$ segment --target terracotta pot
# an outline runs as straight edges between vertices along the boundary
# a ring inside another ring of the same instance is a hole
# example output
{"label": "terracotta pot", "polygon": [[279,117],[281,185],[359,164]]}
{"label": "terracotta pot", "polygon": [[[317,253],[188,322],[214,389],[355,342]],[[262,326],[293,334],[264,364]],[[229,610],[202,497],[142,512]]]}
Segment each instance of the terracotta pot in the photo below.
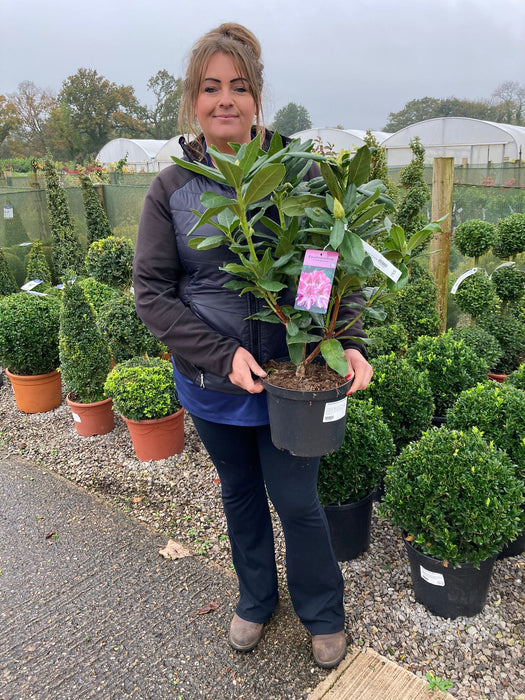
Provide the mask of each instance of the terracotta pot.
{"label": "terracotta pot", "polygon": [[28,413],[35,413],[46,412],[58,407],[62,403],[61,382],[61,376],[59,372],[55,370],[49,373],[37,375],[19,375],[11,373],[7,368],[5,372],[11,382],[13,389],[16,403],[19,410]]}
{"label": "terracotta pot", "polygon": [[137,458],[141,461],[160,460],[181,453],[184,448],[184,411],[182,407],[179,411],[164,418],[135,421],[122,416],[127,425]]}
{"label": "terracotta pot", "polygon": [[76,431],[79,435],[88,437],[95,435],[103,435],[114,429],[114,416],[112,399],[110,398],[97,402],[89,403],[80,403],[72,401],[68,393],[66,400],[71,409]]}
{"label": "terracotta pot", "polygon": [[504,374],[488,373],[488,378],[499,383],[502,383],[508,379],[508,375]]}

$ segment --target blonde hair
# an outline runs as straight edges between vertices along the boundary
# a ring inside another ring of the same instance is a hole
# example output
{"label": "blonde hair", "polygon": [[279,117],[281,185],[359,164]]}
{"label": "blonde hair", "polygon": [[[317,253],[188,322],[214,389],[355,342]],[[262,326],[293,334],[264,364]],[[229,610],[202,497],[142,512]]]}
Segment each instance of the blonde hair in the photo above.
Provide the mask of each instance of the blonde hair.
{"label": "blonde hair", "polygon": [[261,61],[261,47],[259,41],[248,29],[241,25],[233,23],[226,23],[210,31],[195,43],[190,55],[184,83],[184,90],[180,106],[178,119],[180,132],[185,133],[190,132],[197,136],[200,130],[195,114],[195,105],[199,94],[204,72],[212,56],[217,53],[222,53],[232,58],[243,77],[247,79],[251,93],[255,103],[255,126],[257,133],[262,131],[264,136],[264,123],[262,105],[263,73],[263,65]]}

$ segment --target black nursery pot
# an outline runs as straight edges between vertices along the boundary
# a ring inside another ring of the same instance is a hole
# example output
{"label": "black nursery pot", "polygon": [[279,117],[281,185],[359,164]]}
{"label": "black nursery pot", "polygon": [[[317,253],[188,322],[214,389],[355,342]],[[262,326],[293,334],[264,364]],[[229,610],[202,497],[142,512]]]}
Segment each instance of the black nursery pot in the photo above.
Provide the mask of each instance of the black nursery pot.
{"label": "black nursery pot", "polygon": [[370,543],[370,536],[372,512],[372,508],[376,495],[375,490],[359,501],[346,504],[325,506],[324,509],[329,526],[333,550],[338,561],[348,561],[357,557],[363,552],[367,551]]}
{"label": "black nursery pot", "polygon": [[410,564],[413,586],[416,600],[424,605],[433,614],[441,617],[454,619],[460,616],[471,617],[481,612],[486,601],[496,555],[481,562],[479,570],[470,564],[463,564],[458,568],[446,567],[441,562],[418,551],[408,541],[404,540]]}
{"label": "black nursery pot", "polygon": [[273,385],[263,380],[267,396],[272,442],[277,448],[287,450],[293,455],[307,457],[319,457],[340,448],[344,439],[346,419],[347,392],[353,380],[349,380],[335,389],[320,391],[302,391],[289,389]]}

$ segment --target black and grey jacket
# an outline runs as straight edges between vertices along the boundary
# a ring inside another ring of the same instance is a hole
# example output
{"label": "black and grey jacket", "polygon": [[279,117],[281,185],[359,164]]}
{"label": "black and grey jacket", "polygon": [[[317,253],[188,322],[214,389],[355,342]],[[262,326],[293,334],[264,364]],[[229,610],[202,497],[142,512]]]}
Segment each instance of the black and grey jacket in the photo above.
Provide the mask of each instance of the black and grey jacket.
{"label": "black and grey jacket", "polygon": [[[245,319],[262,308],[262,301],[248,293],[241,296],[235,291],[225,289],[222,285],[232,277],[219,269],[225,264],[237,261],[234,255],[224,246],[205,251],[188,248],[188,233],[197,220],[191,209],[204,211],[199,196],[208,190],[229,197],[234,196],[234,190],[173,164],[161,171],[152,182],[145,200],[139,227],[134,260],[134,290],[137,313],[149,330],[170,349],[178,370],[203,388],[237,394],[246,392],[229,381],[233,357],[239,345],[248,350],[261,365],[271,359],[288,357],[284,326]],[[208,223],[197,229],[196,236],[216,235],[217,231]],[[358,320],[352,328],[352,336],[365,336]],[[181,140],[186,158],[192,159],[192,150]],[[344,347],[363,347],[345,340]],[[354,301],[362,302],[362,296],[356,292]]]}

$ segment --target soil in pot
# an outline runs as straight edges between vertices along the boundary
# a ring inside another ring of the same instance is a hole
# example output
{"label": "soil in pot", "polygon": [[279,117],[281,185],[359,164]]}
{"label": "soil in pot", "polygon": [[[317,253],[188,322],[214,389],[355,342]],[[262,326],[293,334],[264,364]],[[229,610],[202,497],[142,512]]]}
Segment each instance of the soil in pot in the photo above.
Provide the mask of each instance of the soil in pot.
{"label": "soil in pot", "polygon": [[456,568],[445,566],[441,561],[420,552],[405,539],[404,541],[410,564],[412,580],[416,600],[424,605],[432,614],[446,618],[454,619],[460,616],[471,617],[480,613],[486,602],[496,555],[482,562],[479,569],[470,564],[463,564]]}
{"label": "soil in pot", "polygon": [[279,387],[300,391],[321,391],[333,389],[339,386],[345,382],[344,378],[339,374],[326,365],[314,362],[307,365],[305,377],[300,378],[296,376],[296,366],[290,362],[278,362],[272,360],[265,364],[264,368],[267,372],[266,382]]}

